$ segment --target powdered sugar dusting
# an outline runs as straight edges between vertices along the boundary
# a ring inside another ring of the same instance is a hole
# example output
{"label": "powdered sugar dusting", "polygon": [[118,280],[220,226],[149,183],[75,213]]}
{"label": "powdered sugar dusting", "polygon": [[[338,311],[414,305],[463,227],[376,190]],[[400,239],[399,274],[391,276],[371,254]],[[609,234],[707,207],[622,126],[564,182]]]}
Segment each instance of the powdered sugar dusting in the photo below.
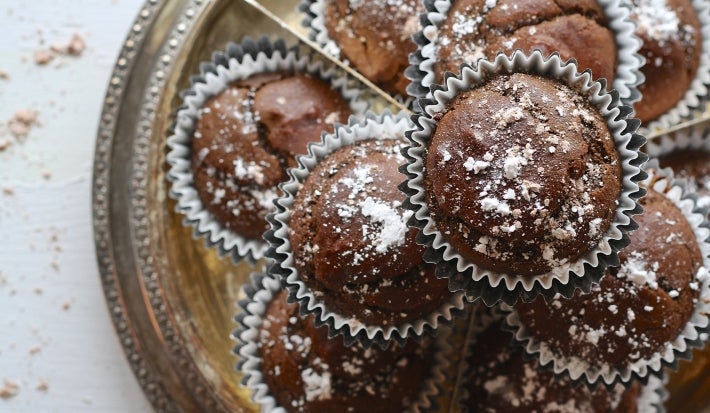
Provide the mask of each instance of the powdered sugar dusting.
{"label": "powdered sugar dusting", "polygon": [[[365,217],[370,217],[373,224],[380,224],[379,229],[372,234],[368,234],[373,240],[375,247],[375,251],[379,253],[384,253],[391,248],[403,245],[408,228],[406,223],[413,213],[410,209],[402,213],[398,213],[397,208],[402,206],[400,202],[388,203],[376,200],[371,197],[368,197],[360,204],[362,213]],[[364,233],[368,230],[363,228]]]}
{"label": "powdered sugar dusting", "polygon": [[656,272],[659,264],[655,262],[649,264],[643,254],[638,251],[633,251],[628,256],[626,260],[619,269],[617,277],[623,279],[627,279],[639,286],[647,286],[650,288],[655,289],[659,287],[656,279]]}

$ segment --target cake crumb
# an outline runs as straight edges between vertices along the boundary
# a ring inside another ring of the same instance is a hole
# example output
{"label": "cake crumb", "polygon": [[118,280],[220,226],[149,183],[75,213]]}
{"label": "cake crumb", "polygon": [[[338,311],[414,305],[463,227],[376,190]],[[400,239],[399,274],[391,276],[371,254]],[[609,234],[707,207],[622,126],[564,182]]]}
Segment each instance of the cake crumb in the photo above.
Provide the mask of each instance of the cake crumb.
{"label": "cake crumb", "polygon": [[[11,196],[15,195],[15,191],[13,187],[6,186],[2,188],[2,191],[4,195]],[[0,149],[2,149],[1,147]]]}
{"label": "cake crumb", "polygon": [[67,301],[63,303],[61,307],[63,309],[61,310],[68,311],[71,307],[71,302]]}
{"label": "cake crumb", "polygon": [[74,32],[67,44],[54,44],[50,46],[50,50],[55,53],[64,55],[77,56],[77,57],[82,55],[86,47],[85,39],[81,34]]}
{"label": "cake crumb", "polygon": [[32,356],[33,356],[41,352],[41,347],[37,345],[35,345],[28,350],[29,355]]}
{"label": "cake crumb", "polygon": [[3,70],[0,69],[0,79],[7,80],[9,79],[9,73],[7,71]]}
{"label": "cake crumb", "polygon": [[42,66],[46,65],[52,61],[56,57],[52,51],[44,49],[38,49],[33,52],[33,57],[35,64]]}
{"label": "cake crumb", "polygon": [[24,108],[16,111],[12,117],[8,122],[8,129],[13,136],[18,139],[24,139],[29,133],[32,126],[38,125],[38,111]]}
{"label": "cake crumb", "polygon": [[2,386],[0,386],[0,399],[9,399],[18,395],[20,391],[20,385],[16,382],[11,380],[5,379]]}
{"label": "cake crumb", "polygon": [[49,388],[49,384],[45,379],[41,378],[38,383],[35,390],[43,392],[47,392]]}

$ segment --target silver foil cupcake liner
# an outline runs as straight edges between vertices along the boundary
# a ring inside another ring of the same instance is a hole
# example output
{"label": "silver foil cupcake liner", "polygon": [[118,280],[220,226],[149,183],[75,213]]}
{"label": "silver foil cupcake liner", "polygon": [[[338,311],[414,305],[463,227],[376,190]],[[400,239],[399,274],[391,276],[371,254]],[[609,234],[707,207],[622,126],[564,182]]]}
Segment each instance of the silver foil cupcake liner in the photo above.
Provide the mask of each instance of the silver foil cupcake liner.
{"label": "silver foil cupcake liner", "polygon": [[683,121],[691,119],[694,113],[700,111],[705,111],[705,106],[708,101],[708,96],[710,93],[710,3],[704,0],[690,0],[696,11],[700,23],[702,39],[703,41],[699,64],[696,75],[685,94],[677,104],[667,112],[656,119],[640,126],[640,133],[647,135],[656,132],[665,130]]}
{"label": "silver foil cupcake liner", "polygon": [[229,229],[215,218],[205,207],[194,185],[194,176],[191,166],[191,150],[194,128],[200,109],[209,99],[224,90],[230,83],[256,74],[283,71],[306,73],[330,83],[348,102],[354,114],[362,114],[367,110],[368,104],[358,99],[360,91],[354,81],[338,68],[308,54],[301,53],[296,46],[289,47],[283,40],[272,41],[265,37],[255,40],[246,37],[240,44],[229,44],[224,52],[215,52],[211,61],[200,64],[200,74],[191,77],[191,87],[181,93],[183,104],[177,111],[175,123],[171,128],[167,143],[169,148],[166,158],[170,167],[167,176],[171,183],[170,196],[177,201],[176,210],[184,215],[184,225],[193,227],[195,238],[204,237],[207,248],[216,247],[220,255],[229,255],[236,263],[246,257],[253,262],[262,258],[267,248],[266,242],[247,238]]}
{"label": "silver foil cupcake liner", "polygon": [[[641,46],[641,40],[634,34],[636,25],[631,19],[629,6],[622,0],[599,0],[598,3],[602,6],[607,17],[609,29],[613,31],[617,46],[617,66],[615,78],[610,87],[617,90],[622,103],[629,106],[641,98],[637,87],[644,79],[640,69],[645,60],[638,52]],[[421,17],[422,30],[414,34],[414,40],[418,47],[418,51],[410,55],[410,65],[405,72],[406,76],[412,81],[407,90],[410,95],[416,98],[431,97],[430,87],[439,83],[436,78],[434,66],[438,58],[437,46],[439,27],[443,24],[452,5],[454,0],[423,0],[426,11]],[[474,67],[478,62],[466,62]],[[415,102],[415,110],[419,110]]]}
{"label": "silver foil cupcake liner", "polygon": [[[650,377],[647,383],[642,386],[637,402],[637,413],[666,413],[664,403],[668,398],[669,394],[666,388],[667,380],[667,376],[664,374],[662,378],[656,377]],[[469,366],[468,361],[471,354],[471,347],[475,342],[476,335],[480,334],[484,331],[493,323],[499,323],[504,330],[509,330],[502,321],[505,316],[506,312],[497,307],[485,309],[479,310],[479,316],[475,323],[470,328],[469,335],[474,338],[468,342],[465,356],[462,361],[461,371],[467,371]],[[466,388],[464,379],[460,384],[461,387],[459,395],[459,399],[454,401],[459,407],[462,413],[474,413],[465,405],[470,396]],[[575,384],[572,380],[569,385],[574,386]],[[522,354],[525,359],[527,354]]]}
{"label": "silver foil cupcake liner", "polygon": [[[594,283],[598,282],[607,266],[618,264],[618,251],[629,243],[628,232],[638,227],[631,216],[642,212],[637,200],[646,192],[637,183],[647,177],[641,168],[648,157],[638,149],[645,143],[645,138],[636,133],[639,123],[638,119],[630,119],[631,108],[621,104],[616,91],[606,92],[603,81],[593,83],[589,72],[579,73],[574,63],[564,63],[556,54],[545,59],[538,50],[528,56],[517,50],[510,58],[500,54],[492,61],[480,60],[476,69],[464,63],[460,76],[447,75],[445,85],[432,87],[433,97],[418,100],[423,113],[412,116],[417,128],[407,133],[411,146],[402,152],[409,162],[401,169],[408,179],[399,187],[409,196],[405,205],[415,211],[409,224],[420,228],[417,241],[428,247],[424,259],[437,265],[437,277],[448,278],[451,291],[464,291],[468,300],[481,298],[489,306],[501,301],[512,304],[519,298],[529,301],[540,293],[549,298],[558,293],[570,298],[576,288],[588,293]],[[444,110],[449,102],[460,93],[474,88],[496,75],[514,73],[521,72],[557,79],[587,98],[605,119],[609,130],[613,134],[622,164],[621,191],[612,223],[596,247],[575,261],[535,277],[501,273],[480,268],[462,256],[438,229],[429,212],[424,186],[424,159],[429,140],[437,126],[436,115]]]}
{"label": "silver foil cupcake liner", "polygon": [[347,344],[357,341],[366,346],[375,343],[383,347],[395,341],[401,344],[409,337],[418,338],[425,334],[431,334],[443,323],[448,322],[461,313],[464,307],[463,294],[454,294],[435,311],[418,319],[398,324],[384,325],[366,324],[349,316],[330,311],[322,300],[315,296],[312,289],[303,281],[293,263],[293,256],[287,231],[292,213],[291,208],[298,192],[309,173],[320,161],[339,148],[350,145],[357,141],[375,138],[404,139],[404,132],[412,126],[407,113],[403,112],[393,115],[387,109],[381,116],[369,112],[361,119],[352,117],[348,125],[338,125],[334,134],[324,134],[321,144],[310,144],[308,155],[298,157],[299,167],[290,169],[288,173],[291,179],[280,186],[284,194],[276,200],[277,211],[267,217],[272,227],[264,236],[271,246],[265,255],[274,260],[268,272],[280,276],[289,290],[289,299],[298,302],[302,313],[314,313],[317,325],[326,324],[332,336],[342,334]]}
{"label": "silver foil cupcake liner", "polygon": [[[286,413],[287,410],[279,406],[264,379],[263,360],[259,353],[258,343],[260,330],[268,306],[278,292],[283,288],[281,282],[275,277],[264,274],[252,274],[251,283],[243,285],[243,292],[246,297],[238,302],[240,310],[235,318],[238,326],[231,336],[237,343],[232,352],[238,359],[235,369],[243,374],[241,385],[251,390],[251,399],[259,405],[261,413]],[[404,413],[421,413],[437,411],[440,406],[440,398],[444,391],[443,385],[449,381],[448,372],[450,368],[450,361],[454,353],[454,348],[450,345],[452,330],[448,327],[443,326],[437,330],[437,335],[434,339],[435,355],[429,378],[422,383],[421,391],[418,398]],[[340,340],[341,337],[330,338]]]}
{"label": "silver foil cupcake liner", "polygon": [[[297,7],[298,11],[302,12],[304,16],[301,23],[304,28],[309,29],[308,38],[320,46],[324,53],[326,53],[342,61],[346,64],[350,65],[349,61],[341,56],[341,50],[337,43],[328,35],[328,31],[325,24],[325,19],[326,0],[301,0]],[[398,102],[410,108],[414,101],[412,96],[395,94],[391,96]],[[353,69],[358,70],[354,66]]]}
{"label": "silver foil cupcake liner", "polygon": [[710,224],[707,219],[707,209],[697,207],[697,200],[694,194],[687,191],[683,181],[674,179],[671,169],[658,169],[655,161],[650,161],[649,166],[649,177],[646,182],[657,179],[653,184],[653,189],[657,192],[663,194],[679,208],[692,226],[703,257],[703,265],[696,276],[700,292],[692,315],[678,336],[672,341],[665,344],[661,350],[652,356],[629,363],[621,370],[605,364],[592,364],[595,360],[585,360],[576,355],[568,355],[556,354],[548,344],[536,338],[521,321],[517,312],[514,308],[504,305],[500,306],[505,315],[506,328],[513,332],[515,342],[524,349],[527,354],[538,360],[540,365],[551,370],[560,377],[567,377],[578,383],[583,383],[593,387],[602,383],[608,387],[620,383],[627,386],[635,380],[639,380],[646,384],[653,377],[663,379],[664,368],[677,370],[679,359],[691,360],[693,348],[701,348],[706,345],[710,328],[710,272]]}

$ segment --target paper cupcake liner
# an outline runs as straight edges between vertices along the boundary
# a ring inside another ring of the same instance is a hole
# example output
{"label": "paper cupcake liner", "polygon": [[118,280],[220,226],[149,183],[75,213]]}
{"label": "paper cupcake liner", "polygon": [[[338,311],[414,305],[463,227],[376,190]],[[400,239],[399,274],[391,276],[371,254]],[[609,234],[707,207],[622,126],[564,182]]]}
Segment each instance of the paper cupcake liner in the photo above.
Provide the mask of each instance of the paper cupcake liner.
{"label": "paper cupcake liner", "polygon": [[651,139],[648,139],[645,148],[646,152],[652,159],[664,156],[676,151],[685,150],[695,150],[710,153],[710,126],[706,125],[698,125],[693,127],[676,132],[661,135]]}
{"label": "paper cupcake liner", "polygon": [[696,278],[700,283],[700,291],[693,313],[676,339],[664,345],[662,350],[650,357],[630,363],[623,369],[617,369],[608,365],[600,365],[592,366],[588,360],[584,360],[577,356],[566,356],[557,354],[545,343],[535,338],[521,321],[517,312],[514,308],[504,305],[500,306],[506,314],[505,319],[507,326],[514,335],[515,342],[524,348],[525,352],[538,360],[540,365],[551,369],[556,375],[569,378],[578,383],[584,383],[592,387],[602,383],[609,387],[619,383],[627,386],[635,380],[641,380],[645,385],[651,377],[662,378],[664,368],[677,369],[679,359],[691,360],[693,348],[702,348],[708,340],[710,309],[710,274],[706,273],[710,266],[710,224],[707,219],[707,209],[697,207],[696,195],[687,191],[684,181],[674,179],[671,169],[658,169],[655,159],[649,163],[649,177],[645,182],[652,182],[651,179],[657,178],[653,185],[654,190],[673,202],[683,213],[693,228],[703,259],[703,267]]}
{"label": "paper cupcake liner", "polygon": [[[625,105],[630,105],[641,98],[637,87],[644,79],[640,69],[645,60],[638,52],[642,44],[639,38],[634,34],[636,25],[630,18],[630,10],[623,0],[598,0],[608,19],[608,27],[614,33],[617,46],[617,65],[615,79],[611,87],[618,91],[621,101]],[[410,95],[416,98],[431,97],[430,87],[439,82],[436,78],[434,67],[437,58],[437,41],[439,28],[445,21],[454,0],[424,0],[426,12],[421,16],[422,30],[416,33],[413,37],[418,46],[418,50],[410,56],[410,65],[404,73],[412,81],[407,90]],[[475,67],[476,62],[466,62]],[[420,110],[415,102],[415,110]]]}
{"label": "paper cupcake liner", "polygon": [[[621,105],[616,91],[605,92],[604,82],[592,82],[589,72],[577,73],[574,63],[563,63],[557,54],[545,59],[537,50],[529,56],[517,51],[510,57],[499,54],[494,61],[481,60],[476,69],[464,63],[460,76],[446,76],[445,87],[433,86],[433,99],[419,99],[423,113],[413,116],[417,129],[406,133],[411,145],[402,152],[409,162],[401,169],[408,179],[399,187],[409,196],[404,205],[415,211],[409,224],[420,228],[417,241],[428,247],[424,259],[437,265],[437,277],[448,278],[451,291],[464,291],[468,300],[480,298],[489,306],[502,300],[512,305],[519,297],[528,302],[540,293],[549,298],[558,293],[570,298],[577,287],[588,293],[594,283],[598,282],[607,266],[618,263],[618,251],[629,243],[628,232],[638,227],[630,216],[641,213],[641,208],[637,201],[645,192],[637,183],[647,177],[641,167],[648,157],[638,150],[646,140],[635,132],[639,123],[637,119],[629,119],[630,107]],[[606,120],[609,130],[613,134],[622,164],[622,185],[616,212],[608,230],[595,248],[575,261],[534,277],[506,274],[480,268],[462,256],[457,251],[436,228],[436,224],[429,214],[424,187],[424,157],[429,140],[438,123],[434,118],[458,94],[482,84],[494,75],[527,72],[558,79],[587,98]]]}
{"label": "paper cupcake liner", "polygon": [[653,132],[665,130],[683,121],[691,119],[694,112],[701,111],[705,111],[705,105],[708,101],[708,96],[710,91],[710,3],[704,0],[690,0],[696,11],[700,23],[702,39],[703,42],[700,60],[695,79],[690,84],[689,88],[681,100],[672,108],[660,117],[641,126],[640,131],[642,134],[647,135]]}
{"label": "paper cupcake liner", "polygon": [[[350,65],[349,61],[341,57],[341,50],[336,41],[330,38],[325,23],[324,18],[326,6],[326,0],[301,0],[297,8],[304,16],[301,22],[303,27],[309,29],[308,35],[309,39],[319,45],[324,52],[342,61],[346,64]],[[392,96],[396,101],[407,107],[411,107],[415,99],[410,96],[404,96],[397,94]],[[358,70],[354,66],[353,69]]]}
{"label": "paper cupcake liner", "polygon": [[284,194],[276,200],[277,211],[267,217],[272,227],[266,232],[265,238],[271,245],[265,256],[273,259],[274,263],[270,268],[270,272],[281,276],[289,290],[289,299],[298,302],[302,313],[315,313],[316,325],[327,324],[331,336],[342,334],[347,344],[357,341],[366,346],[376,343],[381,346],[387,346],[393,340],[402,343],[409,337],[420,337],[426,333],[431,334],[441,323],[450,321],[464,309],[463,294],[452,294],[450,298],[435,311],[418,319],[398,324],[386,325],[371,325],[329,310],[326,306],[301,279],[293,263],[293,256],[287,230],[292,212],[291,209],[298,191],[310,172],[320,161],[339,148],[350,145],[357,141],[375,138],[390,137],[404,139],[404,131],[413,126],[404,111],[393,116],[387,109],[382,115],[375,115],[369,111],[363,119],[351,118],[349,125],[338,126],[334,134],[324,134],[322,143],[310,145],[308,155],[298,157],[300,167],[290,169],[288,173],[291,179],[280,186]]}
{"label": "paper cupcake liner", "polygon": [[355,82],[339,69],[309,55],[300,53],[296,47],[288,47],[283,40],[271,41],[265,37],[254,41],[247,37],[239,44],[229,44],[224,52],[215,52],[211,61],[200,64],[200,74],[191,77],[191,87],[181,93],[183,104],[178,111],[167,142],[169,149],[166,157],[170,167],[167,177],[172,182],[170,196],[177,200],[177,211],[185,215],[184,224],[193,227],[195,238],[204,237],[207,247],[216,247],[221,255],[229,255],[236,262],[246,257],[253,262],[262,258],[268,245],[262,240],[249,239],[229,229],[217,220],[205,207],[194,185],[194,177],[191,167],[191,155],[192,137],[200,109],[210,97],[217,95],[233,81],[247,78],[253,74],[286,71],[306,73],[330,83],[349,103],[354,114],[363,114],[368,105],[358,99],[360,92]]}
{"label": "paper cupcake liner", "polygon": [[[263,274],[254,274],[250,283],[243,286],[246,298],[239,301],[238,305],[241,310],[234,319],[238,325],[231,337],[239,343],[233,348],[233,354],[239,358],[235,368],[244,375],[240,384],[252,390],[251,399],[259,405],[261,413],[286,413],[285,409],[279,406],[266,384],[262,370],[263,361],[258,350],[259,331],[268,306],[275,296],[282,288],[281,282],[275,277]],[[429,378],[422,383],[422,389],[418,398],[406,412],[411,413],[422,413],[436,411],[439,407],[439,399],[444,390],[442,386],[450,381],[447,375],[454,350],[450,343],[452,332],[448,327],[443,326],[438,329],[434,344],[436,353]]]}
{"label": "paper cupcake liner", "polygon": [[[665,413],[664,402],[668,397],[668,392],[665,386],[668,377],[664,375],[662,378],[656,377],[649,378],[648,383],[643,386],[638,398],[637,413]],[[483,332],[493,323],[500,323],[505,315],[506,311],[500,311],[500,307],[495,307],[480,310],[476,322],[470,328],[469,334],[473,337]],[[466,402],[470,397],[465,380],[461,382],[460,396],[458,400],[454,400],[462,413],[474,413],[466,406]],[[475,341],[475,339],[469,343],[462,361],[462,371],[467,371],[471,354],[471,348]],[[501,326],[508,330],[503,322]],[[528,355],[524,353],[523,357],[527,359]],[[574,387],[574,381],[569,384]]]}

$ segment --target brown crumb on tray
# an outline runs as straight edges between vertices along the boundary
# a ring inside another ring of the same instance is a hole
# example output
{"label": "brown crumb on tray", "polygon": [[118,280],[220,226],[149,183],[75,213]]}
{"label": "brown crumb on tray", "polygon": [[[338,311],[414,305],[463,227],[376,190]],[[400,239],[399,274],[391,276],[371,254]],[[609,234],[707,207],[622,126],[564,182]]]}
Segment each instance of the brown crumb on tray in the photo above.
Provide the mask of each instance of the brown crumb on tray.
{"label": "brown crumb on tray", "polygon": [[5,379],[2,386],[0,386],[0,399],[9,399],[18,395],[20,391],[20,385],[16,382],[11,380]]}
{"label": "brown crumb on tray", "polygon": [[3,70],[0,69],[0,79],[7,80],[9,79],[9,73],[7,71]]}
{"label": "brown crumb on tray", "polygon": [[[15,195],[15,190],[14,188],[9,186],[6,186],[2,188],[2,191],[4,195],[11,196]],[[1,147],[0,149],[2,149]]]}
{"label": "brown crumb on tray", "polygon": [[29,355],[32,356],[33,356],[41,352],[42,348],[40,346],[36,345],[35,345],[28,350]]}

